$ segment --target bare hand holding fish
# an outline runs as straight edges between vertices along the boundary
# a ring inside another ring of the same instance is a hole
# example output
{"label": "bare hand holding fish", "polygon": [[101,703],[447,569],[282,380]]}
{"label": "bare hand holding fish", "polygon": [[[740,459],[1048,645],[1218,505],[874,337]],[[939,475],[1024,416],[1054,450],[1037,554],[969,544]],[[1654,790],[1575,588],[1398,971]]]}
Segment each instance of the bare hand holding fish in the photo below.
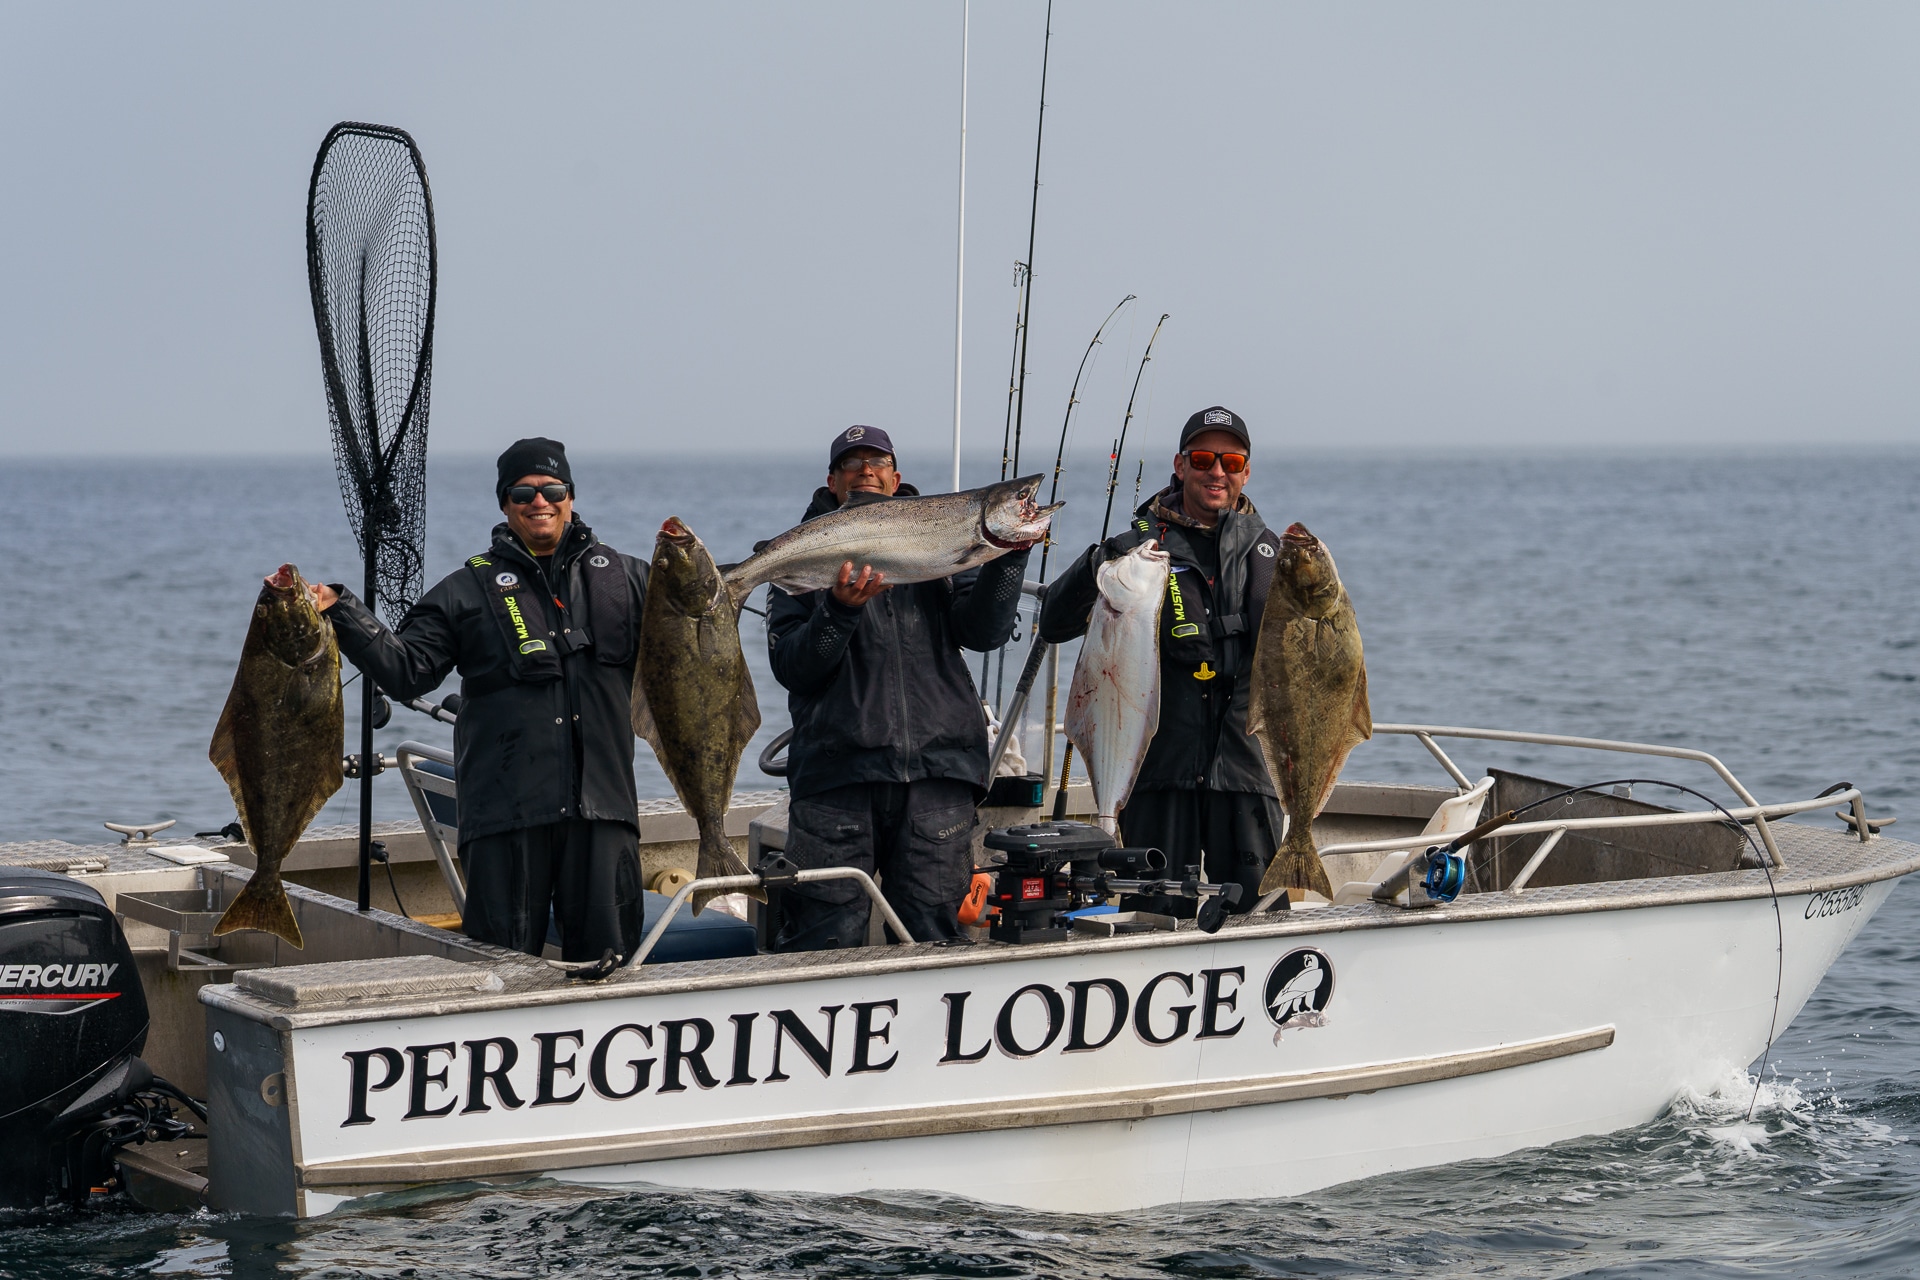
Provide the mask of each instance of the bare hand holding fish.
{"label": "bare hand holding fish", "polygon": [[280,876],[280,866],[310,822],[343,782],[344,721],[339,652],[333,628],[318,612],[295,566],[284,564],[265,583],[257,599],[236,675],[209,749],[209,758],[227,781],[257,866],[251,879],[226,910],[214,931],[220,935],[244,928],[270,932],[297,947],[305,945]]}

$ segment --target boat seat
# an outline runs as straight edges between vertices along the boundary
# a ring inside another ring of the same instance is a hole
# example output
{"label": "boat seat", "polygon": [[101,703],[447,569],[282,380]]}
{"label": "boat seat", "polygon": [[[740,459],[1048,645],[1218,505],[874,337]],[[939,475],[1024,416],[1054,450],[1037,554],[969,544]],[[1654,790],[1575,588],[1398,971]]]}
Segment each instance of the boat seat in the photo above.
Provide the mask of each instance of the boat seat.
{"label": "boat seat", "polygon": [[[1461,835],[1477,825],[1487,796],[1494,784],[1495,779],[1490,776],[1481,779],[1466,792],[1443,801],[1423,829],[1422,835],[1440,842],[1440,838]],[[1350,881],[1338,887],[1332,899],[1333,905],[1342,905],[1369,900],[1375,888],[1404,865],[1417,850],[1403,850],[1388,853],[1375,868],[1370,879],[1365,881]]]}

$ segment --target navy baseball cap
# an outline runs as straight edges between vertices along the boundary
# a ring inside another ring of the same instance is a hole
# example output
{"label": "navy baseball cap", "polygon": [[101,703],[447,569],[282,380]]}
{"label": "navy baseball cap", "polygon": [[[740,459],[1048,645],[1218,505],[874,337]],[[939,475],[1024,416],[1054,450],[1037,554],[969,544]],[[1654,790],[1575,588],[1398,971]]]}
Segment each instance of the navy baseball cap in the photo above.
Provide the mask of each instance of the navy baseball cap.
{"label": "navy baseball cap", "polygon": [[1207,431],[1217,430],[1226,432],[1239,440],[1250,451],[1251,443],[1246,424],[1238,415],[1223,407],[1216,405],[1193,415],[1187,420],[1180,435],[1179,448],[1185,450],[1190,440],[1195,436]]}
{"label": "navy baseball cap", "polygon": [[896,454],[888,434],[883,429],[855,424],[836,436],[830,447],[829,470],[833,469],[843,455],[857,448],[869,448],[879,450],[890,455]]}

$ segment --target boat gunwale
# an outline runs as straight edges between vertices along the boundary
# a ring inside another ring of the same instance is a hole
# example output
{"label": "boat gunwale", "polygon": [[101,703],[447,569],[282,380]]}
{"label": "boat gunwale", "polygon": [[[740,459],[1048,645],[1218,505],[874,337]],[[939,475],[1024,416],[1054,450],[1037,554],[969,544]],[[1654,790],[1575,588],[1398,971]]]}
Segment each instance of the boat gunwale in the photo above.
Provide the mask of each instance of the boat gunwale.
{"label": "boat gunwale", "polygon": [[[1527,889],[1522,895],[1499,891],[1464,896],[1449,904],[1418,910],[1370,902],[1230,918],[1218,933],[1206,934],[1194,929],[1014,946],[949,947],[934,943],[864,949],[858,959],[837,959],[840,951],[662,964],[593,984],[567,982],[558,972],[529,957],[461,939],[463,945],[508,982],[506,991],[414,1000],[346,1001],[296,1009],[246,992],[231,984],[209,984],[198,993],[201,1002],[286,1032],[326,1026],[745,988],[933,969],[946,969],[1268,938],[1306,938],[1350,932],[1804,896],[1897,879],[1920,870],[1920,846],[1883,836],[1858,844],[1851,834],[1785,822],[1774,829],[1790,846],[1815,836],[1842,840],[1864,860],[1860,866],[1804,876],[1758,868]],[[542,985],[520,986],[531,976]]]}

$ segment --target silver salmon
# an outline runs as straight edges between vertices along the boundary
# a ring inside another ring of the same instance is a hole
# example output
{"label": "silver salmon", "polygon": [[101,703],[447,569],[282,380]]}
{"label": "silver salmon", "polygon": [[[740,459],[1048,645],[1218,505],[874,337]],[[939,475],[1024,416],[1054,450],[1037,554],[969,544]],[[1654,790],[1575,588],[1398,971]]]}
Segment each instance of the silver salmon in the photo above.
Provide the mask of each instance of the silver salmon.
{"label": "silver salmon", "polygon": [[1166,596],[1171,557],[1151,539],[1099,567],[1096,574],[1098,594],[1072,677],[1065,714],[1067,736],[1085,760],[1094,794],[1099,826],[1117,836],[1117,815],[1126,802],[1159,724],[1161,671],[1159,648],[1161,608]]}
{"label": "silver salmon", "polygon": [[[762,721],[740,641],[737,608],[704,544],[675,516],[664,523],[658,535],[642,615],[631,707],[634,731],[650,743],[687,813],[695,820],[699,835],[698,878],[748,874],[725,832],[725,820],[741,755]],[[691,901],[697,914],[715,894],[700,890]],[[764,901],[764,890],[748,892]]]}
{"label": "silver salmon", "polygon": [[744,599],[755,587],[768,582],[793,595],[834,586],[843,564],[870,565],[895,586],[946,578],[1038,541],[1046,535],[1052,514],[1066,504],[1038,505],[1036,495],[1043,478],[1038,474],[957,493],[897,498],[854,499],[834,512],[816,517],[764,543],[752,557],[725,572],[726,583],[736,599]]}
{"label": "silver salmon", "polygon": [[280,876],[280,866],[310,822],[343,783],[344,716],[338,647],[333,627],[319,615],[295,566],[284,564],[264,584],[256,602],[232,687],[210,744],[209,757],[229,785],[245,836],[256,860],[254,874],[217,922],[215,935],[245,929],[269,932],[298,948],[305,944]]}
{"label": "silver salmon", "polygon": [[1260,626],[1253,666],[1248,730],[1260,739],[1267,767],[1289,819],[1287,832],[1260,885],[1262,895],[1283,887],[1313,890],[1331,899],[1332,889],[1312,835],[1312,822],[1325,806],[1351,749],[1373,736],[1362,643],[1351,605],[1327,548],[1301,524],[1294,523],[1285,532]]}

